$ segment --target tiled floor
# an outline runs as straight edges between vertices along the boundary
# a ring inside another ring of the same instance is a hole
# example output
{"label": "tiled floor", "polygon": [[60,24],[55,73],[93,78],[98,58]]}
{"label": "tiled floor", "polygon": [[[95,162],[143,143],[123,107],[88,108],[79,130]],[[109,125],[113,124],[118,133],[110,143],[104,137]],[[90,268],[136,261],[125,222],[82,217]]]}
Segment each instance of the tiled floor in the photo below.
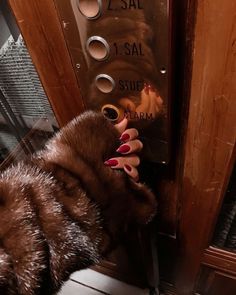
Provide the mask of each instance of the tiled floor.
{"label": "tiled floor", "polygon": [[58,295],[99,295],[103,294],[108,295],[148,295],[150,291],[146,290],[140,289],[117,280],[104,275],[89,269],[83,270],[72,274],[70,279],[62,288]]}

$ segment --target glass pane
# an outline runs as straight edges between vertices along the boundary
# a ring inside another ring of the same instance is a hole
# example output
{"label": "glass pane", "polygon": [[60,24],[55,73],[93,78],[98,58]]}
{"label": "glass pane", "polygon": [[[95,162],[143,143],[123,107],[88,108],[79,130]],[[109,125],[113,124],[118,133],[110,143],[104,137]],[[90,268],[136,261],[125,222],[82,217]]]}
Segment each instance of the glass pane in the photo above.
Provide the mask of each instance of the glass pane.
{"label": "glass pane", "polygon": [[16,160],[24,159],[26,155],[32,153],[43,146],[45,142],[54,132],[58,127],[57,123],[36,71],[33,65],[26,47],[8,7],[6,1],[2,1],[0,7],[0,99],[0,168],[3,169]]}
{"label": "glass pane", "polygon": [[213,245],[218,247],[236,251],[236,165],[235,165],[226,193],[224,200],[218,220],[215,231],[213,239]]}

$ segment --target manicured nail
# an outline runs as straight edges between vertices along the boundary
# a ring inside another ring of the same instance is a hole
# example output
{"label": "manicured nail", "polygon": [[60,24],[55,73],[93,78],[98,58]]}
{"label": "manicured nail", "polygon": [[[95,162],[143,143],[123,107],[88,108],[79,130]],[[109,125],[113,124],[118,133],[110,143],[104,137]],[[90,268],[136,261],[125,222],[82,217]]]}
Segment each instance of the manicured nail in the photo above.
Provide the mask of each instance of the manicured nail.
{"label": "manicured nail", "polygon": [[118,161],[113,159],[110,159],[106,161],[103,163],[107,166],[114,167],[118,165]]}
{"label": "manicured nail", "polygon": [[130,173],[132,169],[132,167],[126,164],[126,165],[123,166],[127,169],[125,170],[128,170]]}
{"label": "manicured nail", "polygon": [[130,139],[130,135],[126,133],[127,134],[123,134],[120,138],[121,141],[126,141]]}
{"label": "manicured nail", "polygon": [[128,145],[123,145],[119,147],[116,151],[120,153],[126,153],[130,151],[130,146]]}

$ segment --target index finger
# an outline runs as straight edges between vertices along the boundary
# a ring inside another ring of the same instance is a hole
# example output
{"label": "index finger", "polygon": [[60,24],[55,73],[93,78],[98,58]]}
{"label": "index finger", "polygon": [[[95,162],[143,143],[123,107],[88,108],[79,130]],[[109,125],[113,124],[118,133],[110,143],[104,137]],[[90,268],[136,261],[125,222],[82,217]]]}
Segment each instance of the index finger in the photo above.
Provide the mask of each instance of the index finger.
{"label": "index finger", "polygon": [[126,117],[122,120],[122,121],[117,124],[114,125],[116,129],[117,129],[120,134],[121,134],[126,130],[128,123],[128,121]]}

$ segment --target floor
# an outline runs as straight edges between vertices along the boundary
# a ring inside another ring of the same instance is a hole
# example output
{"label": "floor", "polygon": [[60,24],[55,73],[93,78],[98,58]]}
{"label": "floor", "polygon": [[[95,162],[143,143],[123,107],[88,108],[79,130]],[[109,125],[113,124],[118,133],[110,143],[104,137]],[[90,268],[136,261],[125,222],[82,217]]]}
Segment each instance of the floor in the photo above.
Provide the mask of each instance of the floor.
{"label": "floor", "polygon": [[122,282],[99,273],[89,269],[73,273],[70,278],[62,288],[58,295],[99,295],[103,294],[108,295],[148,295],[149,291],[146,289],[144,290],[127,284]]}

